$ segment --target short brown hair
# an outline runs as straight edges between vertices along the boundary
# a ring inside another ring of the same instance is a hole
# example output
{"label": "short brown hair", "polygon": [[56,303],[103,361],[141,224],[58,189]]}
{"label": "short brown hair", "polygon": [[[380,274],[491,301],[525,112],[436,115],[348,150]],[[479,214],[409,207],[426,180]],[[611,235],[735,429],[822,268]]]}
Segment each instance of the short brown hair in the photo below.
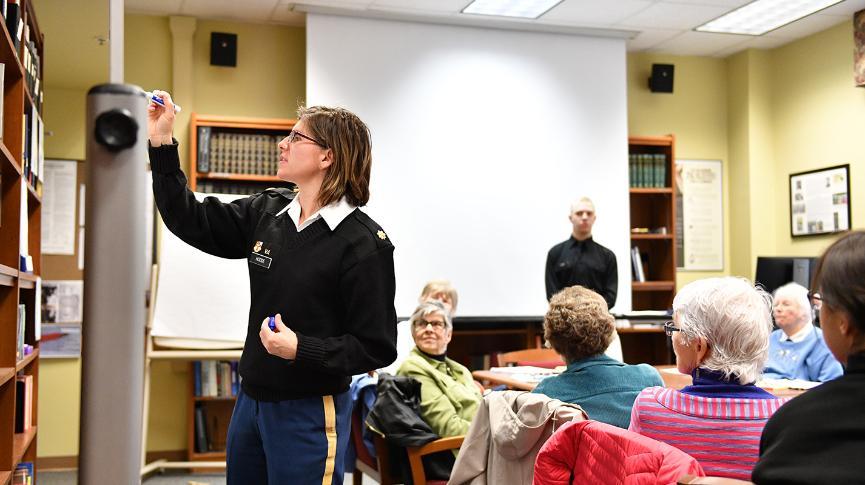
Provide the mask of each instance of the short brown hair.
{"label": "short brown hair", "polygon": [[608,348],[613,338],[614,326],[614,318],[609,312],[606,302],[598,293],[577,285],[563,289],[551,297],[549,309],[544,317],[544,336],[556,352],[563,356],[568,363],[601,354]]}
{"label": "short brown hair", "polygon": [[359,207],[365,205],[369,199],[369,186],[371,171],[371,142],[369,129],[356,115],[345,109],[320,106],[298,108],[298,119],[303,120],[308,134],[320,141],[333,152],[333,163],[327,170],[319,192],[318,201],[322,207],[346,197],[349,204]]}
{"label": "short brown hair", "polygon": [[821,294],[823,298],[823,304],[834,310],[845,312],[860,333],[860,337],[865,336],[865,231],[855,231],[842,236],[826,249],[818,263],[813,285]]}

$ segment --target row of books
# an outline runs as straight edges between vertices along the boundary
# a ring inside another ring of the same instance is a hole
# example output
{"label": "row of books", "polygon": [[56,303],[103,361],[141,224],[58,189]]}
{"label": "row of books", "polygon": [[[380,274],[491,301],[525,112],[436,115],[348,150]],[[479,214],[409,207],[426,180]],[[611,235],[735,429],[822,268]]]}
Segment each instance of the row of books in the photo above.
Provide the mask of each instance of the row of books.
{"label": "row of books", "polygon": [[22,135],[23,139],[21,159],[22,163],[22,168],[25,178],[41,197],[42,189],[42,176],[44,168],[44,125],[40,115],[36,109],[32,109],[29,114],[25,111],[23,118]]}
{"label": "row of books", "polygon": [[32,375],[20,375],[16,377],[15,416],[15,433],[22,433],[32,428],[33,424],[33,402],[34,388]]}
{"label": "row of books", "polygon": [[659,188],[666,187],[667,165],[667,159],[666,154],[629,154],[629,179],[631,188]]}
{"label": "row of books", "polygon": [[637,246],[632,246],[631,251],[632,271],[633,281],[640,282],[646,282],[646,274],[647,272],[644,266],[643,256]]}
{"label": "row of books", "polygon": [[225,361],[205,360],[205,361],[193,361],[194,385],[194,393],[196,397],[233,397],[237,395],[239,386],[239,380],[236,361]]}
{"label": "row of books", "polygon": [[19,304],[17,314],[17,331],[16,354],[16,360],[20,360],[33,352],[33,346],[25,343],[26,315],[26,306],[23,304]]}
{"label": "row of books", "polygon": [[275,175],[278,167],[279,151],[277,144],[285,134],[260,134],[213,131],[213,127],[199,126],[197,136],[197,171],[203,173],[212,172],[259,175]]}
{"label": "row of books", "polygon": [[41,58],[38,52],[36,43],[31,39],[29,26],[25,24],[23,36],[22,63],[24,68],[25,80],[29,91],[33,99],[36,108],[41,114],[42,108],[43,95],[41,83],[42,67]]}
{"label": "row of books", "polygon": [[217,409],[212,409],[204,403],[197,403],[195,407],[194,418],[194,444],[196,453],[217,452],[225,450],[228,425],[230,421],[230,414],[220,413]]}
{"label": "row of books", "polygon": [[12,485],[33,485],[35,482],[34,462],[22,462],[17,465],[12,477]]}
{"label": "row of books", "polygon": [[213,180],[197,181],[196,191],[204,193],[219,193],[226,194],[249,195],[258,193],[270,187],[290,187],[291,185],[286,183],[272,182],[244,182]]}
{"label": "row of books", "polygon": [[15,47],[16,54],[17,53],[24,35],[24,24],[22,8],[20,0],[2,0],[0,3],[0,9],[4,18],[7,29]]}

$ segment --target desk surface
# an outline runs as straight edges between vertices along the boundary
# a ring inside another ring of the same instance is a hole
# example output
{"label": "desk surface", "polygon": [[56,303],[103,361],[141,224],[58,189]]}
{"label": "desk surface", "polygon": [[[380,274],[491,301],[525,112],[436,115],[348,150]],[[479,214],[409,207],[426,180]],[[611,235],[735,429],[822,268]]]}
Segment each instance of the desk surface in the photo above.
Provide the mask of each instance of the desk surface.
{"label": "desk surface", "polygon": [[[485,370],[471,372],[477,380],[486,381],[494,385],[505,385],[512,389],[532,391],[536,386],[538,381],[531,381],[516,375],[506,374]],[[673,365],[663,365],[659,366],[654,366],[659,372],[666,388],[681,389],[691,384],[692,380],[691,376],[679,373]],[[788,398],[797,396],[805,392],[801,390],[787,389],[765,389],[778,397]]]}

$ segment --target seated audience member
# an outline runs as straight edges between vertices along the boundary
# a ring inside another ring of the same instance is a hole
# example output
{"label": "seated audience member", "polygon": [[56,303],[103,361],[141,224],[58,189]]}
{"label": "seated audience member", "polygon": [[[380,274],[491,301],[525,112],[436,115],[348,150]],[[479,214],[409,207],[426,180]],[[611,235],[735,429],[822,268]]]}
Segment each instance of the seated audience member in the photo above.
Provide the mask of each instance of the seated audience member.
{"label": "seated audience member", "polygon": [[398,369],[397,375],[413,377],[421,383],[420,415],[429,425],[435,433],[442,437],[462,435],[466,433],[482,399],[480,389],[475,383],[469,370],[457,362],[446,357],[446,350],[452,335],[452,323],[448,312],[441,302],[434,300],[421,304],[415,311],[410,320],[416,346]]}
{"label": "seated audience member", "polygon": [[758,484],[788,484],[865,483],[865,373],[865,231],[856,231],[843,236],[828,248],[818,263],[811,300],[820,301],[820,322],[827,345],[836,359],[845,365],[844,375],[806,392],[783,406],[768,422],[761,437],[759,461],[753,471],[752,480]]}
{"label": "seated audience member", "polygon": [[811,322],[811,307],[807,289],[797,283],[790,283],[777,289],[773,297],[773,310],[776,324],[780,328],[771,334],[769,345],[769,358],[763,377],[776,379],[785,378],[821,382],[834,379],[844,374],[840,364],[831,354],[824,340],[822,330],[813,326]]}
{"label": "seated audience member", "polygon": [[647,387],[664,385],[661,377],[653,367],[645,364],[627,365],[604,354],[614,335],[614,319],[609,312],[604,298],[595,292],[581,286],[570,286],[552,296],[544,321],[544,336],[554,350],[566,360],[567,368],[562,374],[546,378],[538,384],[534,391],[562,401],[580,405],[588,414],[589,418],[627,429],[634,400],[641,390]]}
{"label": "seated audience member", "polygon": [[448,280],[431,280],[425,285],[419,297],[418,303],[423,303],[432,300],[437,300],[441,302],[448,312],[451,319],[454,317],[457,307],[458,299],[458,295],[456,290]]}
{"label": "seated audience member", "polygon": [[785,401],[754,385],[766,363],[769,335],[772,330],[769,295],[743,278],[726,277],[704,279],[690,283],[680,290],[673,302],[673,321],[664,326],[671,337],[678,370],[693,377],[693,385],[685,387],[680,391],[661,387],[654,387],[642,390],[634,405],[629,429],[674,446],[696,458],[708,475],[748,480],[758,456],[759,436],[767,420]]}

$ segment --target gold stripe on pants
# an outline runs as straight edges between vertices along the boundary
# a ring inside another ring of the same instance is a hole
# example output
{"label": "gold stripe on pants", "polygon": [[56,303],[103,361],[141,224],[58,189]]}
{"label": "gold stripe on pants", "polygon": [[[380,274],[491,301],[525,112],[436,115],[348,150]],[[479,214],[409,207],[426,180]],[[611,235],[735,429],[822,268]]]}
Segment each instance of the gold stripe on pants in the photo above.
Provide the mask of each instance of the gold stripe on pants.
{"label": "gold stripe on pants", "polygon": [[335,461],[337,445],[336,416],[333,395],[322,396],[323,401],[324,413],[325,431],[327,442],[327,455],[322,483],[324,485],[328,485],[332,484],[333,474],[335,466]]}

